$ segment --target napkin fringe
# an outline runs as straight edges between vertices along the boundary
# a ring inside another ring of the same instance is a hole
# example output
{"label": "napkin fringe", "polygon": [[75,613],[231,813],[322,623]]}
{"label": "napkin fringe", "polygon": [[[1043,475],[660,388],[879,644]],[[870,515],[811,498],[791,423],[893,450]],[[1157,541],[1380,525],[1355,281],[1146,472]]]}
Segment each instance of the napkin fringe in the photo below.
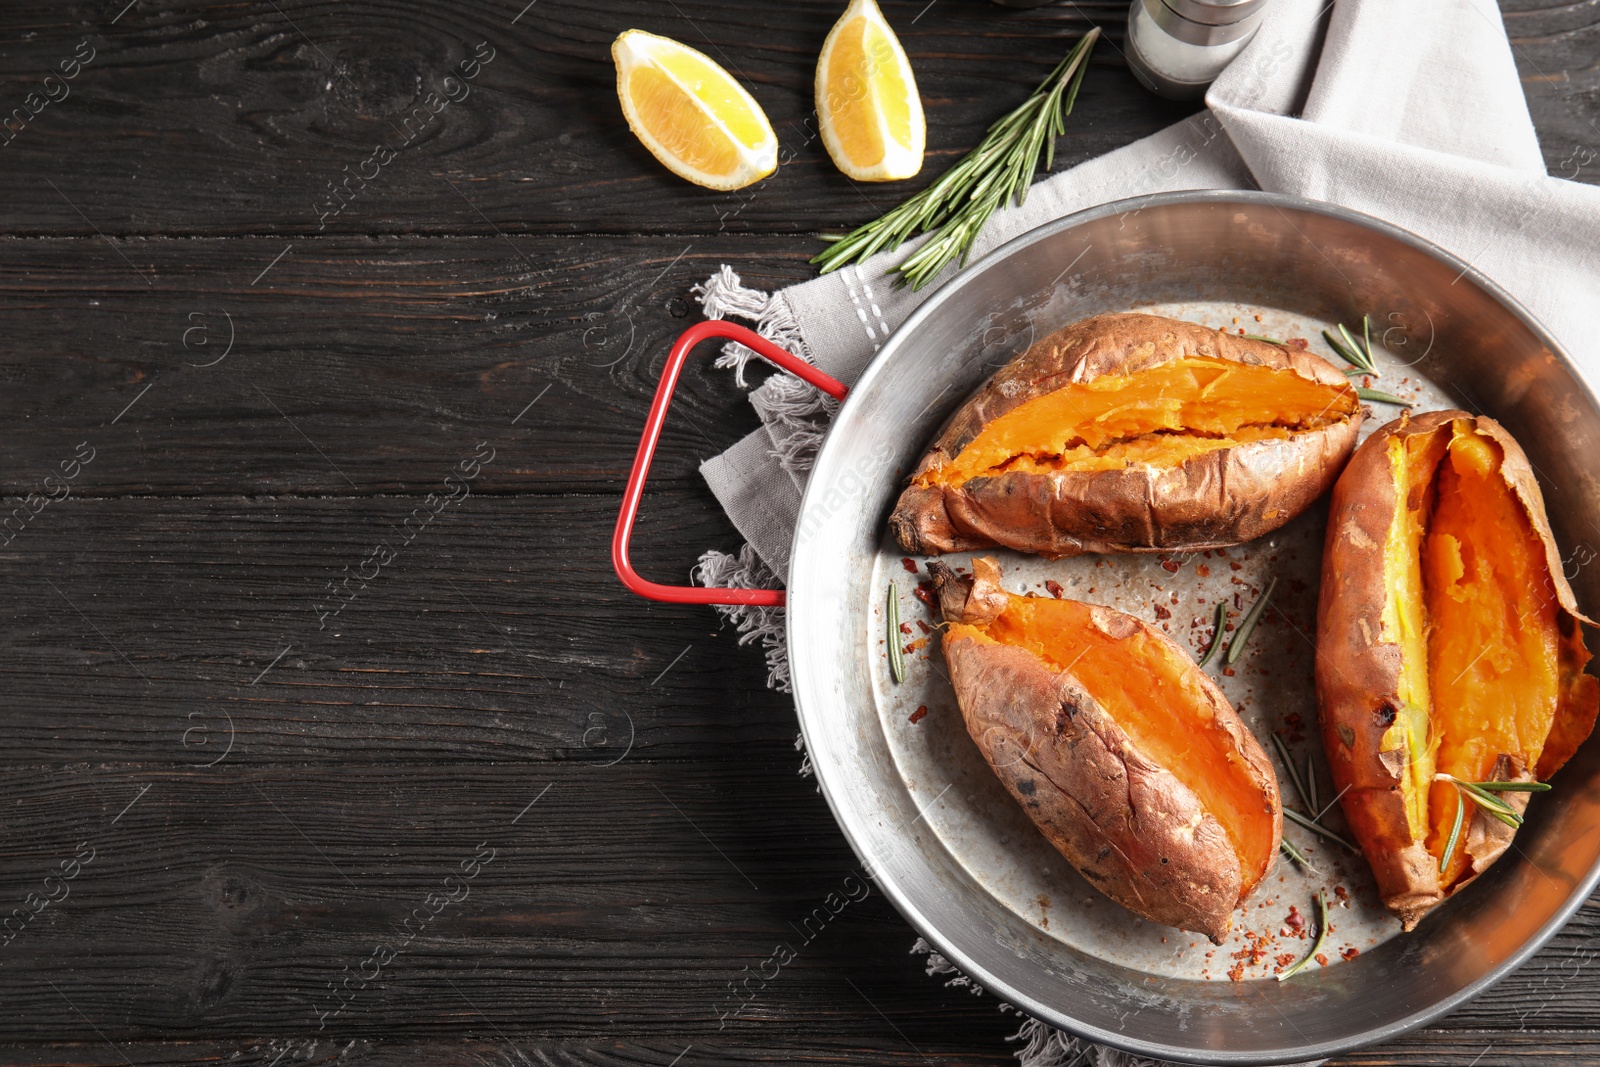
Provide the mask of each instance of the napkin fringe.
{"label": "napkin fringe", "polygon": [[[691,287],[691,294],[700,300],[705,317],[716,320],[733,316],[751,321],[757,333],[810,362],[811,358],[802,337],[799,325],[787,301],[781,293],[769,293],[743,285],[739,275],[725,263],[705,282]],[[753,350],[742,344],[730,341],[725,344],[713,366],[722,369],[734,368],[736,383],[742,388],[749,388],[744,374],[750,360],[759,358]]]}
{"label": "napkin fringe", "polygon": [[[1003,1000],[998,1005],[1000,1012],[1014,1012],[1023,1018],[1017,1032],[1008,1035],[1006,1041],[1021,1045],[1013,1054],[1022,1067],[1161,1067],[1160,1062],[1136,1056],[1077,1038],[1027,1015]],[[926,955],[925,970],[929,977],[948,977],[944,984],[952,988],[962,988],[980,997],[985,991],[919,936],[910,953]]]}
{"label": "napkin fringe", "polygon": [[[742,646],[759,640],[764,647],[768,671],[767,686],[791,694],[789,662],[783,608],[749,605],[713,605],[724,618],[735,625],[740,635],[738,644]],[[713,550],[705,552],[691,571],[691,581],[705,587],[735,589],[769,589],[781,587],[781,583],[749,544],[744,544],[736,555]]]}
{"label": "napkin fringe", "polygon": [[839,402],[799,379],[786,375],[776,375],[750,396],[773,438],[774,446],[770,453],[786,471],[803,481],[810,470],[831,422],[839,407]]}
{"label": "napkin fringe", "polygon": [[[839,404],[834,399],[790,375],[775,375],[752,393],[750,398],[773,440],[772,457],[802,485]],[[744,285],[738,274],[726,263],[704,282],[693,286],[690,293],[699,299],[707,319],[741,318],[753,322],[756,333],[811,362],[811,358],[792,308],[782,293],[769,293]],[[747,389],[746,370],[751,358],[759,358],[753,350],[736,342],[727,342],[713,366],[734,371],[737,385]]]}

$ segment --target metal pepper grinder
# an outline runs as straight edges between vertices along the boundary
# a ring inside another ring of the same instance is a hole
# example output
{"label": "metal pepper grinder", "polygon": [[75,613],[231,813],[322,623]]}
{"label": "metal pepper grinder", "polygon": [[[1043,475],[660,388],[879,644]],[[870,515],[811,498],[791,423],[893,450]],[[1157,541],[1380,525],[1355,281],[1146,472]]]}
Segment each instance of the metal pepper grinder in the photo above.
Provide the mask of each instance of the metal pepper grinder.
{"label": "metal pepper grinder", "polygon": [[1133,0],[1129,13],[1126,54],[1129,66],[1141,83],[1157,95],[1186,101],[1203,97],[1210,83],[1250,40],[1260,25],[1268,0]]}

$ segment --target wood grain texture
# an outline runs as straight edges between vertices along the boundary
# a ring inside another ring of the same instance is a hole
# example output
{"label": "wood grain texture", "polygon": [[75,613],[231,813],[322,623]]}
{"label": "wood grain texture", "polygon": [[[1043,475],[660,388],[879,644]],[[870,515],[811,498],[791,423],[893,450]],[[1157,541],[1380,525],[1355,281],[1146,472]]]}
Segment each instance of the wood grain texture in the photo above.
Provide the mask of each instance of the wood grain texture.
{"label": "wood grain texture", "polygon": [[[817,232],[859,224],[934,176],[1034,85],[1090,23],[1107,30],[1056,158],[1062,168],[1158,130],[1193,110],[1146,96],[1121,66],[1122,0],[1007,11],[979,0],[884,0],[916,67],[930,123],[929,168],[908,184],[858,187],[836,174],[809,127],[811,65],[838,3],[275,0],[164,5],[145,0],[19,0],[0,9],[0,120],[84,45],[94,51],[63,98],[0,134],[0,314],[9,342],[0,347],[0,521],[88,441],[95,459],[1,544],[0,898],[18,906],[85,843],[95,854],[60,899],[0,946],[0,1061],[36,1064],[631,1064],[1009,1064],[1015,1017],[924,975],[911,930],[875,890],[831,921],[737,1018],[721,1019],[729,987],[798,928],[855,864],[814,784],[797,776],[792,702],[766,688],[763,660],[707,609],[644,603],[621,592],[606,555],[617,494],[670,339],[697,316],[687,290],[724,262],[769,290],[810,276]],[[622,128],[606,47],[631,25],[675,36],[727,62],[769,110],[786,160],[776,177],[743,193],[711,194],[666,175]],[[1437,1026],[1339,1061],[1348,1065],[1600,1063],[1600,905],[1504,982]],[[701,550],[739,545],[695,468],[758,423],[709,351],[686,372],[659,454],[634,553],[645,574],[681,579]],[[1600,9],[1540,0],[1506,0],[1504,14],[1550,172],[1584,181],[1600,175]],[[406,540],[406,521],[482,441],[496,450],[466,496]],[[343,1009],[330,986],[370,971],[376,946],[397,947],[431,893],[470,891],[441,910]],[[399,549],[335,616],[328,584],[359,571],[379,542]],[[481,44],[494,55],[435,117],[423,103]],[[329,199],[382,141],[395,151],[376,177]],[[458,880],[483,841],[496,853],[467,884]]]}
{"label": "wood grain texture", "polygon": [[[96,455],[71,486],[74,495],[430,493],[479,440],[504,450],[475,486],[481,492],[615,492],[627,471],[671,341],[694,320],[688,291],[727,262],[745,263],[747,284],[777,288],[811,275],[793,239],[767,237],[669,238],[503,238],[304,239],[294,242],[279,240],[0,240],[0,320],[27,324],[27,341],[0,349],[0,424],[28,430],[8,440],[0,494],[25,496],[87,441]],[[685,373],[652,471],[658,485],[699,481],[697,465],[760,425],[729,372],[711,368],[719,346],[707,343]]]}
{"label": "wood grain texture", "polygon": [[[0,874],[0,899],[19,900],[76,849],[92,853],[61,902],[46,909],[0,950],[0,992],[14,1008],[0,1022],[0,1038],[48,1040],[87,1017],[110,1038],[158,1037],[197,1027],[211,1034],[440,1039],[476,1014],[516,1040],[631,1034],[740,1037],[770,1047],[770,1027],[804,1042],[883,1034],[889,1015],[915,1046],[1004,1028],[993,1002],[922,979],[902,923],[881,895],[851,874],[858,867],[811,784],[793,774],[792,752],[758,745],[740,763],[625,759],[613,767],[440,764],[421,776],[413,768],[357,765],[188,769],[138,765],[13,767],[3,771],[9,851]],[[1600,915],[1585,913],[1534,961],[1435,1030],[1487,1033],[1583,1029],[1600,1006],[1600,982],[1591,966],[1600,947]],[[737,1014],[728,983],[755,973],[781,942],[795,953]],[[831,891],[854,898],[821,922],[813,916]],[[463,863],[482,854],[476,875]]]}
{"label": "wood grain texture", "polygon": [[[1056,160],[1063,168],[1160,129],[1196,108],[1155,101],[1136,87],[1117,50],[1128,4],[1111,0],[1011,13],[973,0],[891,0],[883,5],[914,63],[929,122],[928,166],[917,180],[885,187],[855,185],[835,170],[814,131],[811,88],[816,54],[839,8],[829,0],[764,5],[725,0],[675,4],[619,0],[571,5],[523,0],[405,4],[324,0],[210,6],[202,11],[141,3],[111,26],[120,2],[75,4],[68,9],[32,0],[12,7],[6,21],[36,34],[11,46],[0,98],[19,102],[85,39],[96,52],[59,105],[49,105],[2,150],[12,195],[0,207],[0,231],[55,234],[128,234],[633,233],[804,232],[859,224],[924,183],[979,140],[987,126],[1025,98],[1092,23],[1108,29]],[[724,63],[753,91],[779,135],[781,170],[758,187],[724,195],[701,190],[669,174],[633,139],[620,115],[609,43],[632,26],[678,38]],[[447,84],[483,43],[494,57],[469,81]],[[62,164],[89,144],[113,163],[86,171]],[[391,163],[362,165],[381,143],[395,153]],[[425,107],[429,92],[450,103]]]}
{"label": "wood grain texture", "polygon": [[[626,592],[612,574],[608,550],[615,496],[467,496],[422,526],[407,522],[419,506],[415,497],[70,499],[46,510],[0,554],[6,625],[0,628],[0,681],[7,694],[7,756],[31,761],[136,760],[199,767],[227,754],[230,763],[348,760],[429,765],[438,760],[607,763],[627,752],[648,758],[740,758],[750,745],[776,745],[790,753],[797,728],[792,706],[766,692],[764,660],[707,609],[647,602]],[[657,580],[683,582],[705,548],[738,549],[739,537],[706,496],[677,489],[652,495],[636,536],[635,565]],[[394,559],[380,568],[376,545],[391,547]]]}
{"label": "wood grain texture", "polygon": [[[796,1039],[823,1041],[894,1033],[849,984],[853,981],[916,1039],[948,1040],[970,1027],[998,1036],[1005,1023],[992,1002],[922,982],[901,922],[886,901],[852,873],[857,865],[811,784],[797,777],[788,746],[765,746],[739,763],[623,761],[613,767],[441,766],[423,778],[410,768],[359,766],[173,771],[161,767],[19,768],[4,773],[12,851],[0,880],[0,899],[19,898],[84,841],[93,852],[62,902],[45,910],[0,951],[0,987],[14,1008],[0,1025],[6,1039],[53,1039],[87,1017],[110,1038],[153,1036],[199,1027],[212,1036],[314,1035],[325,1038],[441,1038],[479,1024],[523,1039],[645,1033],[742,1037],[754,1044],[775,1020]],[[792,945],[796,957],[755,991],[742,1012],[728,985],[754,971],[780,941]],[[835,891],[857,897],[820,922],[812,914]],[[367,963],[380,946],[392,955]]]}

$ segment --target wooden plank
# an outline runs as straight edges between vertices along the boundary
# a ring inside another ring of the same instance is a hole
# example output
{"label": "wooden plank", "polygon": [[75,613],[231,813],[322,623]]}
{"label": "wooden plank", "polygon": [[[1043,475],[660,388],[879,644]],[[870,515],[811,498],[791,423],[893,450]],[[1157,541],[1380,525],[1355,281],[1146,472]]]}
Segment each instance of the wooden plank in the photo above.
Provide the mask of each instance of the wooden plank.
{"label": "wooden plank", "polygon": [[[886,187],[855,186],[833,168],[811,122],[814,64],[839,5],[831,0],[755,5],[726,0],[662,4],[623,0],[589,3],[457,0],[421,5],[325,0],[209,6],[202,15],[141,3],[114,23],[117,0],[70,9],[31,0],[0,12],[0,38],[9,43],[2,101],[16,107],[87,40],[94,57],[66,87],[71,95],[26,119],[1,156],[10,194],[0,206],[0,232],[64,234],[276,234],[288,238],[320,233],[641,233],[801,232],[859,224],[927,181],[980,140],[987,126],[1024,99],[1093,21],[1108,29],[1056,160],[1063,168],[1155,131],[1195,109],[1157,99],[1139,89],[1117,51],[1128,4],[1113,0],[1014,12],[988,4],[890,0],[883,5],[913,60],[928,115],[929,161],[918,180]],[[617,103],[610,42],[630,26],[676,37],[725,62],[758,97],[778,133],[784,164],[776,176],[749,190],[720,195],[692,186],[663,169],[629,133]],[[63,158],[92,151],[101,165],[63,168]]]}
{"label": "wooden plank", "polygon": [[[892,1034],[881,1045],[857,1041],[785,1041],[781,1049],[718,1036],[678,1042],[670,1035],[607,1040],[546,1039],[524,1044],[496,1036],[484,1026],[474,1036],[451,1040],[405,1042],[362,1038],[336,1043],[325,1040],[268,1038],[252,1041],[89,1042],[7,1046],[8,1062],[29,1067],[118,1067],[125,1064],[207,1067],[220,1061],[247,1067],[270,1067],[278,1056],[280,1065],[352,1062],[368,1067],[410,1067],[419,1063],[481,1067],[486,1063],[521,1063],[530,1058],[524,1048],[538,1053],[537,1063],[558,1067],[701,1067],[724,1064],[862,1064],[871,1067],[909,1067],[929,1063],[1014,1065],[1010,1047],[997,1042],[983,1048],[975,1041],[943,1047],[931,1044],[915,1051]],[[1579,1030],[1518,1033],[1425,1029],[1403,1039],[1330,1061],[1330,1067],[1469,1067],[1519,1067],[1532,1062],[1592,1065],[1592,1032]]]}
{"label": "wooden plank", "polygon": [[[63,491],[43,484],[86,443],[94,457],[67,489],[74,495],[429,493],[482,440],[499,451],[474,487],[481,492],[620,492],[671,340],[701,315],[689,292],[726,262],[739,266],[749,284],[772,289],[811,276],[794,238],[491,238],[301,240],[273,266],[288,244],[282,239],[102,241],[0,239],[0,314],[11,340],[0,353],[0,420],[28,431],[10,436],[0,491],[11,496]],[[730,372],[711,368],[718,346],[709,343],[686,370],[654,465],[654,485],[699,481],[698,464],[760,425]]]}
{"label": "wooden plank", "polygon": [[[8,697],[0,745],[28,761],[143,760],[198,767],[226,755],[229,764],[340,759],[389,763],[492,760],[610,762],[627,751],[649,758],[742,758],[752,744],[789,752],[798,727],[788,698],[766,691],[764,660],[709,608],[647,602],[626,591],[611,571],[609,543],[617,505],[615,496],[468,496],[433,517],[416,497],[71,499],[45,510],[0,556],[9,621],[0,633],[0,675]],[[635,565],[657,580],[683,582],[705,548],[736,549],[741,541],[703,487],[654,493],[636,534]]]}
{"label": "wooden plank", "polygon": [[1600,181],[1600,64],[1596,59],[1600,35],[1600,13],[1590,8],[1532,0],[1501,0],[1502,13],[1529,109],[1535,123],[1548,172],[1555,176],[1592,184]]}
{"label": "wooden plank", "polygon": [[[411,1067],[419,1063],[481,1067],[486,1063],[520,1064],[532,1058],[523,1049],[537,1052],[539,1064],[555,1067],[687,1067],[728,1064],[862,1064],[871,1067],[909,1067],[929,1063],[1014,1065],[1010,1047],[998,1042],[981,1048],[976,1041],[948,1046],[930,1045],[915,1051],[891,1033],[886,1042],[810,1040],[783,1044],[782,1049],[717,1036],[682,1042],[669,1035],[607,1040],[546,1039],[525,1044],[498,1037],[485,1026],[473,1036],[451,1040],[405,1042],[360,1038],[345,1042],[271,1038],[249,1041],[93,1042],[8,1046],[8,1061],[30,1067],[118,1067],[125,1064],[200,1067],[226,1061],[245,1067],[268,1067],[281,1055],[280,1065],[352,1062],[368,1067]],[[1593,1064],[1592,1035],[1587,1031],[1548,1031],[1517,1033],[1425,1029],[1403,1039],[1330,1061],[1330,1067],[1469,1067],[1520,1067],[1531,1062]]]}
{"label": "wooden plank", "polygon": [[[929,980],[908,948],[913,935],[891,906],[864,880],[813,784],[793,774],[792,752],[770,749],[741,761],[623,762],[611,767],[507,764],[432,768],[361,766],[176,770],[163,766],[13,767],[2,772],[8,848],[0,861],[0,898],[22,905],[31,890],[58,896],[0,948],[0,986],[12,1007],[0,1020],[2,1041],[125,1040],[202,1032],[210,1039],[311,1036],[340,1045],[354,1038],[428,1040],[493,1033],[517,1042],[655,1034],[770,1044],[772,1025],[801,1042],[857,1042],[889,1048],[897,1026],[914,1047],[986,1043],[996,1050],[1008,1024],[993,1003]],[[742,1010],[729,985],[754,975],[783,942],[795,957],[747,987]],[[75,876],[48,884],[43,880],[76,855]]]}
{"label": "wooden plank", "polygon": [[1593,1030],[1539,1031],[1525,1033],[1502,1031],[1446,1030],[1427,1027],[1402,1039],[1330,1061],[1330,1067],[1436,1067],[1442,1063],[1461,1067],[1523,1067],[1532,1063],[1593,1064],[1598,1060]]}
{"label": "wooden plank", "polygon": [[300,1067],[351,1062],[366,1067],[416,1067],[419,1063],[444,1067],[483,1067],[487,1064],[523,1065],[536,1062],[543,1067],[700,1067],[751,1064],[887,1067],[924,1067],[928,1064],[1015,1066],[1011,1046],[996,1038],[979,1047],[990,1036],[985,1027],[954,1041],[939,1041],[914,1048],[886,1025],[883,1039],[786,1039],[764,1043],[729,1037],[698,1035],[692,1040],[648,1034],[619,1038],[510,1040],[480,1021],[464,1020],[463,1031],[472,1036],[434,1040],[396,1041],[361,1037],[337,1042],[307,1038],[268,1038],[227,1041],[95,1041],[5,1046],[8,1062],[23,1067],[211,1067],[220,1062],[245,1067]]}

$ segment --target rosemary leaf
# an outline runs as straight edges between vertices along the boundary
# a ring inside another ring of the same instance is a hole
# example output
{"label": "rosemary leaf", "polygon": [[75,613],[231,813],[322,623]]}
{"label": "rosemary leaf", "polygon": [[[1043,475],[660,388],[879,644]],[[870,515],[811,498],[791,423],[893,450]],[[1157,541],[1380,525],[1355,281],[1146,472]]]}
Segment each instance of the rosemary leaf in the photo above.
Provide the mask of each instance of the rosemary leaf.
{"label": "rosemary leaf", "polygon": [[1385,403],[1405,407],[1411,406],[1411,402],[1383,391],[1367,388],[1358,388],[1356,391],[1359,398],[1366,401]]}
{"label": "rosemary leaf", "polygon": [[890,669],[895,684],[903,683],[905,676],[905,666],[900,641],[898,598],[898,590],[891,582],[888,589],[886,612],[888,623],[888,644]]}
{"label": "rosemary leaf", "polygon": [[1370,342],[1365,349],[1354,338],[1348,328],[1339,323],[1337,337],[1328,330],[1323,330],[1322,335],[1325,341],[1336,354],[1363,373],[1378,374],[1370,348]]}
{"label": "rosemary leaf", "polygon": [[1280,850],[1299,866],[1314,874],[1321,874],[1301,851],[1287,838],[1281,838],[1280,843]]}
{"label": "rosemary leaf", "polygon": [[1275,731],[1271,734],[1272,740],[1285,767],[1290,779],[1302,801],[1315,809],[1310,800],[1310,796],[1305,784],[1301,778],[1286,744]]}
{"label": "rosemary leaf", "polygon": [[1242,655],[1244,647],[1252,633],[1276,586],[1277,579],[1275,575],[1245,616],[1230,643],[1225,656],[1225,664],[1232,666]]}
{"label": "rosemary leaf", "polygon": [[1370,349],[1363,349],[1356,341],[1346,326],[1342,323],[1338,325],[1339,332],[1349,351],[1356,355],[1354,362],[1368,372],[1376,373],[1375,364],[1371,355]]}
{"label": "rosemary leaf", "polygon": [[1315,766],[1311,754],[1307,753],[1304,770],[1306,783],[1309,788],[1309,795],[1307,801],[1309,809],[1314,813],[1321,811],[1319,800]]}
{"label": "rosemary leaf", "polygon": [[1490,792],[1541,792],[1548,791],[1552,788],[1549,783],[1539,782],[1494,781],[1471,783],[1475,788]]}
{"label": "rosemary leaf", "polygon": [[1284,341],[1263,335],[1245,334],[1240,336],[1244,339],[1259,341],[1281,346],[1285,345]]}
{"label": "rosemary leaf", "polygon": [[1202,668],[1206,667],[1216,654],[1223,644],[1226,615],[1225,603],[1219,601],[1216,608],[1214,620],[1214,632],[1211,641],[1197,665]]}
{"label": "rosemary leaf", "polygon": [[1439,869],[1442,876],[1447,870],[1458,843],[1464,820],[1465,810],[1465,801],[1459,789],[1457,793],[1458,805],[1454,819],[1453,826],[1440,861]]}
{"label": "rosemary leaf", "polygon": [[[1538,785],[1542,782],[1465,782],[1452,774],[1439,773],[1434,776],[1434,782],[1451,782],[1458,793],[1489,813],[1514,830],[1522,828],[1522,813],[1494,794],[1498,792],[1545,792],[1538,789],[1525,789],[1530,785]],[[1520,784],[1524,789],[1516,789]],[[1544,785],[1544,789],[1549,789],[1549,785]]]}
{"label": "rosemary leaf", "polygon": [[1524,819],[1515,809],[1495,795],[1479,788],[1472,783],[1449,779],[1455,782],[1459,794],[1477,805],[1489,814],[1512,828],[1520,828]]}
{"label": "rosemary leaf", "polygon": [[901,282],[919,290],[953,261],[964,265],[984,222],[1000,207],[1023,203],[1042,158],[1046,171],[1053,165],[1055,139],[1065,131],[1065,117],[1071,113],[1100,30],[1094,27],[1079,41],[1039,88],[1019,107],[990,126],[982,142],[928,186],[882,216],[837,239],[811,260],[826,273],[896,247],[919,233],[931,233],[929,240],[893,269]]}
{"label": "rosemary leaf", "polygon": [[1316,898],[1319,912],[1319,927],[1317,936],[1308,953],[1291,967],[1276,976],[1279,981],[1287,980],[1303,970],[1322,950],[1329,933],[1329,920],[1326,900],[1323,891],[1319,890]]}
{"label": "rosemary leaf", "polygon": [[1296,823],[1304,828],[1339,844],[1353,852],[1358,852],[1357,847],[1340,835],[1292,809],[1285,806],[1282,810],[1285,817]]}

